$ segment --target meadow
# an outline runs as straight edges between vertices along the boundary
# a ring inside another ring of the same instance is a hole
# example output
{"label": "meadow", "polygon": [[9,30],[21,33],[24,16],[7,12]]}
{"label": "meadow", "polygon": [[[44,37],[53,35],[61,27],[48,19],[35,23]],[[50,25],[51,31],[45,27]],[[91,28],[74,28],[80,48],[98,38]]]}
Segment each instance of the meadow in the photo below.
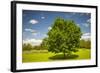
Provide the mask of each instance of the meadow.
{"label": "meadow", "polygon": [[69,56],[66,55],[65,59],[63,53],[56,53],[58,54],[50,52],[49,52],[46,50],[35,50],[27,51],[23,51],[22,56],[22,62],[25,63],[36,62],[40,62],[53,61],[57,61],[61,60],[59,61],[64,60],[81,60],[90,59],[91,57],[91,49],[79,48],[78,50],[80,51],[73,53]]}

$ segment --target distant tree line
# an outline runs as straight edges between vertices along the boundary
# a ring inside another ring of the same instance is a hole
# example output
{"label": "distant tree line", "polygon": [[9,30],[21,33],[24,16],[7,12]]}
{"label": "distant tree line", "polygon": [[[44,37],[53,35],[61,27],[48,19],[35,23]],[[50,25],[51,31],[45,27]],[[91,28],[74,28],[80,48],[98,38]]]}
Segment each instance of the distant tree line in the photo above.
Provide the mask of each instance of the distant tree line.
{"label": "distant tree line", "polygon": [[33,46],[29,43],[26,44],[26,43],[22,45],[22,50],[24,51],[26,51],[24,50],[29,51],[33,49]]}
{"label": "distant tree line", "polygon": [[92,49],[91,48],[91,41],[89,40],[82,40],[84,39],[80,40],[80,48]]}
{"label": "distant tree line", "polygon": [[43,44],[36,46],[31,45],[33,44],[28,43],[24,43],[22,47],[23,47],[23,51],[27,51],[34,50],[47,50],[47,49]]}
{"label": "distant tree line", "polygon": [[[29,43],[25,44],[27,43],[23,44],[23,51],[38,50],[48,50],[45,43],[43,42],[47,42],[45,41],[47,40],[43,41],[41,45],[37,46],[33,46]],[[91,41],[89,40],[82,40],[84,39],[80,40],[80,43],[78,48],[91,49]]]}
{"label": "distant tree line", "polygon": [[[46,41],[46,39],[44,39],[44,41],[40,44],[42,45],[37,46],[33,46],[29,43],[26,44],[25,42],[23,45],[23,51],[27,50],[25,51],[36,50],[48,50],[45,43]],[[91,41],[89,40],[82,40],[84,39],[80,40],[80,43],[78,48],[82,48],[91,49]]]}

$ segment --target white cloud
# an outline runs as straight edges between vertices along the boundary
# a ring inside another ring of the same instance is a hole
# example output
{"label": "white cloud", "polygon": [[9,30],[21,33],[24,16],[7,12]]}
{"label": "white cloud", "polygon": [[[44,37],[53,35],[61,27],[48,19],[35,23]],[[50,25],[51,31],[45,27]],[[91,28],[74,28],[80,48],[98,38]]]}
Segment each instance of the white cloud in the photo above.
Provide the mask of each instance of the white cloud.
{"label": "white cloud", "polygon": [[89,13],[80,13],[81,16],[85,15],[89,15]]}
{"label": "white cloud", "polygon": [[36,31],[32,29],[27,28],[23,30],[26,30],[24,31],[31,32],[36,32]]}
{"label": "white cloud", "polygon": [[41,19],[45,19],[44,15],[43,17],[42,15]]}
{"label": "white cloud", "polygon": [[49,28],[48,26],[48,30],[51,30],[52,29],[51,25]]}
{"label": "white cloud", "polygon": [[33,35],[37,35],[39,33],[37,31],[32,29],[27,28],[23,30],[25,30],[25,31],[33,33],[31,34]]}
{"label": "white cloud", "polygon": [[84,14],[85,13],[80,13],[80,16],[83,16]]}
{"label": "white cloud", "polygon": [[80,24],[77,24],[77,26],[80,26]]}
{"label": "white cloud", "polygon": [[78,14],[76,12],[72,12],[73,15]]}
{"label": "white cloud", "polygon": [[28,40],[23,40],[23,43],[29,43],[33,45],[33,46],[37,46],[41,44],[42,42],[42,40],[40,39],[26,39]]}
{"label": "white cloud", "polygon": [[88,23],[84,23],[83,26],[88,27],[91,25]]}
{"label": "white cloud", "polygon": [[32,33],[32,35],[36,36],[38,33]]}
{"label": "white cloud", "polygon": [[85,33],[82,35],[86,36],[90,36],[92,34],[88,33]]}
{"label": "white cloud", "polygon": [[90,15],[90,13],[86,13],[86,15]]}
{"label": "white cloud", "polygon": [[85,22],[87,23],[82,24],[86,27],[89,27],[91,23],[91,19],[89,19]]}
{"label": "white cloud", "polygon": [[91,39],[91,34],[89,33],[84,33],[81,37],[81,39],[87,40]]}
{"label": "white cloud", "polygon": [[28,22],[32,24],[37,24],[39,22],[37,20],[33,19],[32,19]]}
{"label": "white cloud", "polygon": [[89,19],[88,18],[87,23],[91,23],[91,19]]}
{"label": "white cloud", "polygon": [[48,35],[46,34],[44,34],[44,37],[48,37]]}
{"label": "white cloud", "polygon": [[85,23],[85,27],[89,27],[89,26],[88,22],[86,25]]}

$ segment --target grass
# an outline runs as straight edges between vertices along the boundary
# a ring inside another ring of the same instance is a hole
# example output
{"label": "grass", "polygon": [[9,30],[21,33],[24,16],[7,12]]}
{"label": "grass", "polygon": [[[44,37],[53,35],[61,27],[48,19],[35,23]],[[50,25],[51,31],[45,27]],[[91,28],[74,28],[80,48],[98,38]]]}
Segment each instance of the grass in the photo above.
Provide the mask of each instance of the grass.
{"label": "grass", "polygon": [[39,50],[41,51],[32,50],[34,51],[23,51],[22,57],[22,61],[23,63],[34,62],[44,62],[48,61],[61,60],[79,60],[90,59],[91,57],[91,53],[90,49],[79,49],[79,51],[75,53],[71,54],[73,55],[68,56],[67,55],[65,59],[62,53],[59,53],[57,54],[49,52],[45,50],[43,51]]}

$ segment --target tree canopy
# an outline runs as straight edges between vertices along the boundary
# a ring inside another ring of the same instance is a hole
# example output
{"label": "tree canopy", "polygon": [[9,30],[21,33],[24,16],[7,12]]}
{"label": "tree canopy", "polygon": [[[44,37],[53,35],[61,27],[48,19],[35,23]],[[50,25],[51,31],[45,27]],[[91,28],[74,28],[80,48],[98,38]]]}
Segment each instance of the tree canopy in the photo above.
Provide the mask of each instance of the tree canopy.
{"label": "tree canopy", "polygon": [[61,52],[64,53],[64,57],[66,52],[66,54],[71,54],[71,52],[75,52],[78,50],[75,48],[79,46],[80,39],[82,34],[79,26],[77,26],[75,22],[72,20],[66,20],[62,18],[58,17],[58,19],[57,17],[51,27],[53,29],[49,30],[48,35],[48,36],[45,40],[46,45],[48,49],[48,51],[52,52],[57,53]]}

